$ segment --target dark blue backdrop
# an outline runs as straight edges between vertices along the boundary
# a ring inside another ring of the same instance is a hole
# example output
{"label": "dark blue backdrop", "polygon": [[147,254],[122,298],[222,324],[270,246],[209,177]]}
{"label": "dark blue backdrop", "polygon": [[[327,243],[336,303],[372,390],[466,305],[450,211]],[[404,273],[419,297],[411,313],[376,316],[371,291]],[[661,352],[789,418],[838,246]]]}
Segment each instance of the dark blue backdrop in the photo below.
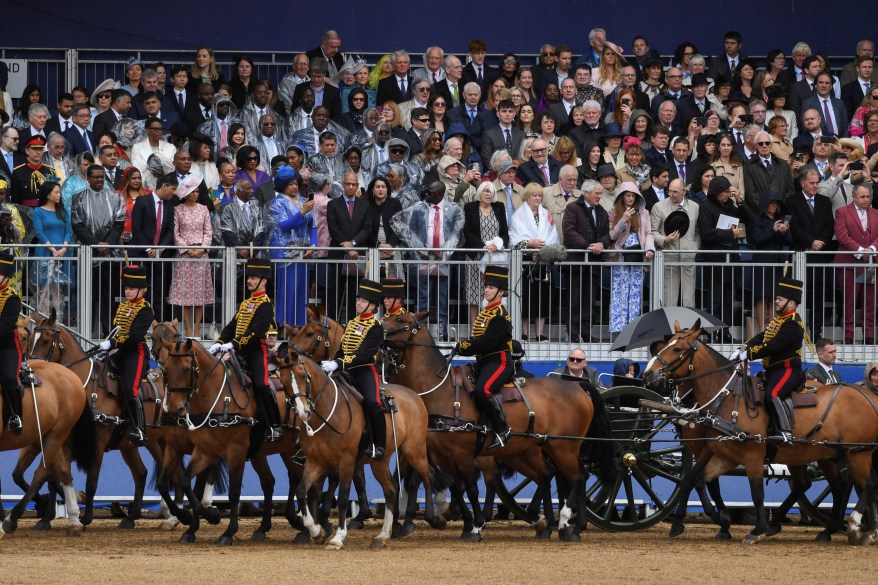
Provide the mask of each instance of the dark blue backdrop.
{"label": "dark blue backdrop", "polygon": [[804,0],[768,2],[757,0],[629,0],[625,2],[602,0],[532,0],[525,2],[414,2],[410,0],[294,2],[248,3],[225,0],[200,3],[200,10],[173,0],[153,0],[147,3],[104,0],[58,3],[5,0],[4,20],[19,26],[5,26],[1,45],[15,47],[105,48],[134,49],[185,49],[208,43],[219,49],[293,51],[316,47],[321,32],[332,27],[341,34],[345,51],[383,52],[401,48],[420,54],[428,44],[438,44],[451,52],[465,52],[468,39],[484,38],[492,54],[505,52],[536,53],[543,42],[568,42],[578,54],[586,48],[588,30],[597,25],[607,30],[609,39],[620,44],[628,54],[634,34],[644,34],[661,53],[672,53],[678,41],[687,40],[694,42],[705,55],[722,51],[722,33],[731,28],[743,33],[745,53],[762,56],[775,47],[788,52],[799,39],[808,42],[814,51],[823,51],[830,55],[852,55],[856,41],[871,34],[878,15],[878,2],[860,2],[854,6]]}

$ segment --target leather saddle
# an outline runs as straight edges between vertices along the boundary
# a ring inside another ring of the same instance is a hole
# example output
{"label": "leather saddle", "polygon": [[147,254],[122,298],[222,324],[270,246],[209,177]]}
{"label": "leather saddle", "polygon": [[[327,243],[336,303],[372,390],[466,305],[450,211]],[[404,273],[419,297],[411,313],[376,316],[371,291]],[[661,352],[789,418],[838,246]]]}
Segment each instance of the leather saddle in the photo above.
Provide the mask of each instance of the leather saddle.
{"label": "leather saddle", "polygon": [[[801,387],[791,393],[785,400],[788,409],[791,411],[796,408],[807,408],[816,407],[818,403],[816,392],[816,387],[810,386],[803,383]],[[749,381],[748,388],[751,396],[756,404],[764,404],[765,400],[762,371],[758,374],[753,376],[749,376],[748,381]]]}
{"label": "leather saddle", "polygon": [[[121,372],[117,370],[112,360],[107,360],[103,362],[96,359],[94,376],[98,381],[98,385],[104,389],[108,395],[121,400],[118,389],[121,378]],[[141,382],[138,394],[142,401],[154,401],[159,398],[157,389],[153,381],[161,375],[158,370],[150,370]],[[109,383],[111,379],[114,383]]]}
{"label": "leather saddle", "polygon": [[[337,384],[349,392],[349,393],[362,408],[364,398],[361,392],[354,386],[352,378],[347,372],[342,372],[341,374],[337,374],[333,377]],[[384,385],[380,385],[379,391],[381,402],[384,408],[385,412],[397,412],[398,410],[392,395],[386,393],[386,389]]]}
{"label": "leather saddle", "polygon": [[[501,392],[501,397],[503,402],[527,402],[522,389],[526,384],[526,378],[514,378],[502,385]],[[452,368],[453,382],[456,386],[462,386],[471,397],[475,389],[472,369],[470,365],[466,365],[459,368]]]}

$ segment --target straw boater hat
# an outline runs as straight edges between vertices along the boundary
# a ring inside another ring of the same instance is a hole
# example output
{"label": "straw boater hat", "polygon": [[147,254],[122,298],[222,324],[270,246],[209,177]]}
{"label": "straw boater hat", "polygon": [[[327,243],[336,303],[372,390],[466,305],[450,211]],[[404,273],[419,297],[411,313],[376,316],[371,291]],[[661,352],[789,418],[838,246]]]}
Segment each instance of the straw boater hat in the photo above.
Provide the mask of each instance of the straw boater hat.
{"label": "straw boater hat", "polygon": [[381,283],[366,279],[362,279],[359,283],[357,296],[377,305],[381,303],[382,295],[382,287]]}

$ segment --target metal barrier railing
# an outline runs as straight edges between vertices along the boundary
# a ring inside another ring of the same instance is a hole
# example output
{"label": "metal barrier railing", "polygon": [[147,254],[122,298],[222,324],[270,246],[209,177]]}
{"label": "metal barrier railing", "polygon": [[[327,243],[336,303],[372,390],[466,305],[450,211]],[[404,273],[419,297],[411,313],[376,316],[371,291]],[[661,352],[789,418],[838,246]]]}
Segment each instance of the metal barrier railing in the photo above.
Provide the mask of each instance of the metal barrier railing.
{"label": "metal barrier railing", "polygon": [[[483,301],[484,250],[444,250],[441,258],[421,256],[435,249],[398,249],[388,258],[385,250],[360,248],[356,261],[343,256],[349,249],[297,247],[289,248],[245,248],[205,247],[203,258],[181,258],[179,251],[192,248],[168,247],[160,258],[146,258],[145,246],[108,246],[106,256],[89,246],[70,246],[67,258],[53,259],[36,253],[47,246],[16,246],[19,270],[12,284],[28,305],[46,314],[54,307],[62,322],[93,341],[106,334],[122,294],[119,272],[127,254],[130,261],[146,265],[151,281],[147,296],[160,320],[180,319],[184,334],[202,340],[215,339],[245,296],[242,251],[270,258],[274,273],[270,289],[279,324],[303,325],[306,305],[318,305],[331,317],[344,323],[352,314],[357,285],[362,277],[378,280],[385,275],[399,275],[407,281],[406,306],[411,311],[431,311],[427,321],[436,341],[451,343],[467,336]],[[720,351],[728,351],[763,328],[773,314],[774,282],[785,273],[805,281],[806,296],[799,310],[813,338],[818,333],[837,342],[841,361],[860,362],[876,360],[875,262],[835,263],[836,253],[785,252],[786,263],[777,261],[779,252],[754,250],[727,262],[694,262],[690,252],[659,250],[650,262],[623,260],[609,251],[600,262],[580,259],[571,253],[565,261],[548,266],[533,262],[529,251],[514,250],[490,260],[507,264],[511,275],[506,304],[511,316],[515,338],[524,340],[529,359],[562,361],[572,344],[585,348],[592,360],[612,360],[623,355],[608,352],[615,334],[635,316],[656,308],[681,304],[705,310],[729,323],[728,335],[713,338]],[[636,359],[646,359],[646,349],[626,354]],[[689,274],[671,287],[677,270]]]}

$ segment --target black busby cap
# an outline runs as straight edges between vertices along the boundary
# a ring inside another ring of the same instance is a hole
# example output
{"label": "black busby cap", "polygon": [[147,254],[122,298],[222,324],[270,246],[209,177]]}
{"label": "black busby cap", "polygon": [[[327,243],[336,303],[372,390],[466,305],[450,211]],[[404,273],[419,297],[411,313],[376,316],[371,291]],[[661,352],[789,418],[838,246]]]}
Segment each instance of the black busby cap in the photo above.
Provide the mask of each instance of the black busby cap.
{"label": "black busby cap", "polygon": [[267,259],[262,259],[252,258],[247,261],[245,268],[245,277],[253,276],[261,278],[271,278],[271,262]]}
{"label": "black busby cap", "polygon": [[802,281],[791,278],[784,277],[779,280],[776,287],[776,296],[780,296],[793,301],[800,305],[801,302],[804,284]]}
{"label": "black busby cap", "polygon": [[399,278],[385,278],[381,280],[382,290],[383,297],[401,298],[405,298],[405,281]]}
{"label": "black busby cap", "polygon": [[14,275],[15,269],[15,260],[13,254],[4,252],[0,253],[0,275],[10,277]]}
{"label": "black busby cap", "polygon": [[382,297],[382,287],[381,283],[366,279],[363,279],[359,281],[357,296],[377,305],[381,303]]}
{"label": "black busby cap", "polygon": [[484,284],[493,286],[503,290],[508,290],[508,268],[501,266],[488,266],[485,271]]}
{"label": "black busby cap", "polygon": [[146,270],[143,266],[131,264],[123,267],[121,273],[122,286],[126,287],[142,289],[148,287],[148,282]]}

